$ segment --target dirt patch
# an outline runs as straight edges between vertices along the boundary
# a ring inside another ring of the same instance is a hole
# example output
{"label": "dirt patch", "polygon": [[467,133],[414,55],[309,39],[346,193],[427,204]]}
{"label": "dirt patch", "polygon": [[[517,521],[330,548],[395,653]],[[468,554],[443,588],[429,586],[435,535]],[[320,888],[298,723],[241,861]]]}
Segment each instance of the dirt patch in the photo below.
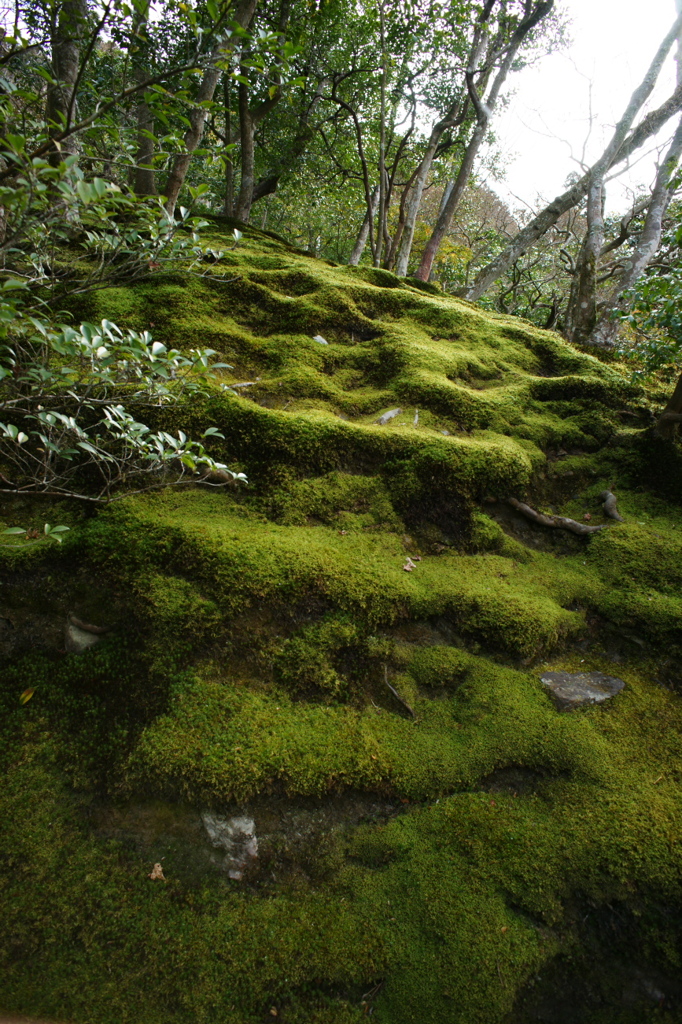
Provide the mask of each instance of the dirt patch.
{"label": "dirt patch", "polygon": [[89,827],[100,840],[116,841],[131,858],[145,862],[139,869],[150,872],[155,863],[161,863],[166,879],[175,877],[188,885],[201,885],[212,879],[218,881],[226,878],[222,855],[216,852],[202,820],[202,812],[210,811],[224,819],[247,817],[254,820],[259,855],[244,873],[243,882],[257,885],[282,882],[296,875],[317,878],[324,876],[337,866],[347,832],[358,824],[384,821],[403,811],[403,803],[369,794],[351,792],[325,799],[301,798],[292,800],[284,796],[262,797],[242,805],[228,804],[213,808],[198,808],[161,801],[136,802],[125,805],[93,804],[84,809]]}

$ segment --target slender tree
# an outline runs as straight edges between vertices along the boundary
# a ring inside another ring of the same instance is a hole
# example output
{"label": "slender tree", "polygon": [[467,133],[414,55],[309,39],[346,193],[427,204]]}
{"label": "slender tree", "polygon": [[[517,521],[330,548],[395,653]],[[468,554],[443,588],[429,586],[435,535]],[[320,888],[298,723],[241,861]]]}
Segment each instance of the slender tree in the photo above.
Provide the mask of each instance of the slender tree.
{"label": "slender tree", "polygon": [[77,136],[71,129],[77,117],[77,92],[81,71],[81,48],[88,34],[88,12],[86,0],[65,0],[60,4],[53,5],[50,11],[50,37],[53,80],[48,84],[45,117],[52,144],[50,148],[50,160],[57,163],[65,156],[77,153]]}
{"label": "slender tree", "polygon": [[[180,191],[185,181],[193,154],[201,142],[208,113],[223,66],[236,46],[240,37],[236,32],[218,29],[196,97],[188,118],[190,123],[184,135],[184,151],[175,157],[163,191],[166,201],[166,209],[169,216],[173,216]],[[235,29],[246,30],[252,19],[258,0],[239,0],[237,6],[228,10],[224,20]]]}
{"label": "slender tree", "polygon": [[[524,42],[542,20],[551,13],[555,0],[542,0],[536,3],[526,0],[523,18],[514,30],[501,53],[497,54],[488,52],[483,59],[484,63],[499,64],[499,68],[492,78],[492,82],[486,95],[480,94],[476,79],[482,76],[475,60],[471,61],[465,72],[467,91],[475,113],[475,122],[471,136],[465,149],[456,178],[423,253],[416,277],[424,281],[428,281],[436,252],[449,229],[456,209],[473,172],[475,161],[488,129],[491,118],[503,86]],[[482,41],[480,45],[482,50],[486,44]]]}
{"label": "slender tree", "polygon": [[661,127],[682,105],[682,87],[678,86],[670,98],[633,130],[633,124],[643,105],[653,90],[663,65],[673,46],[682,27],[682,15],[678,17],[659,48],[641,82],[634,92],[607,145],[598,159],[573,185],[549,204],[518,233],[502,253],[482,269],[466,296],[471,302],[479,299],[501,275],[505,273],[561,216],[580,202],[587,193],[593,181],[602,179],[609,169],[625,160]]}

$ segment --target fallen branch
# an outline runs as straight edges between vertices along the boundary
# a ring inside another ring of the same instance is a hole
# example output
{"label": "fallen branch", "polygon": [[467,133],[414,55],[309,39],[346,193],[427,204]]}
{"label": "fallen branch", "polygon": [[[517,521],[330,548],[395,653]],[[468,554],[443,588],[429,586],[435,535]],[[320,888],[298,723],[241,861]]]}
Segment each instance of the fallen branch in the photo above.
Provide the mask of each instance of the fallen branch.
{"label": "fallen branch", "polygon": [[618,513],[616,496],[611,492],[607,490],[600,493],[599,500],[603,502],[603,506],[604,514],[611,518],[620,522],[624,522],[623,517]]}
{"label": "fallen branch", "polygon": [[545,515],[536,511],[529,506],[513,498],[508,498],[508,503],[528,519],[541,525],[553,528],[563,529],[579,535],[591,535],[608,527],[605,526],[590,526],[565,517]]}

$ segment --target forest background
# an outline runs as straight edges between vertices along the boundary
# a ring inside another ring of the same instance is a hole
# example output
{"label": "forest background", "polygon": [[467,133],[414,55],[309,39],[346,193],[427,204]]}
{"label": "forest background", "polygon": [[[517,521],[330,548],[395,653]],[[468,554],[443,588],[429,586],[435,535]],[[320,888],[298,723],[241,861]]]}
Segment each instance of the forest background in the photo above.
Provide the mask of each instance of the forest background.
{"label": "forest background", "polygon": [[[577,159],[562,194],[540,209],[512,210],[484,181],[485,175],[504,173],[505,155],[496,142],[519,71],[568,46],[570,26],[560,3],[550,0],[376,2],[268,0],[197,4],[68,0],[60,3],[18,3],[6,12],[1,54],[0,252],[4,263],[0,296],[3,484],[5,492],[73,493],[73,473],[95,467],[100,479],[94,500],[108,500],[118,485],[165,467],[229,474],[208,456],[202,440],[151,433],[135,414],[135,404],[200,387],[215,352],[205,349],[182,354],[107,321],[96,327],[77,322],[78,297],[113,283],[151,277],[172,263],[205,276],[219,254],[200,240],[210,217],[231,218],[238,246],[241,224],[275,231],[316,256],[351,265],[363,261],[560,332],[572,342],[631,359],[635,375],[676,376],[682,341],[680,313],[682,214],[677,166],[682,148],[682,86],[679,73],[668,97],[651,104],[657,83],[679,48],[682,15],[671,25],[595,160]],[[651,149],[657,154],[653,181],[635,190],[626,210],[606,215],[609,182]],[[657,425],[670,434],[682,416],[682,385],[679,381]],[[122,405],[121,396],[134,380],[141,388]],[[598,125],[598,112],[584,112],[592,128]]]}

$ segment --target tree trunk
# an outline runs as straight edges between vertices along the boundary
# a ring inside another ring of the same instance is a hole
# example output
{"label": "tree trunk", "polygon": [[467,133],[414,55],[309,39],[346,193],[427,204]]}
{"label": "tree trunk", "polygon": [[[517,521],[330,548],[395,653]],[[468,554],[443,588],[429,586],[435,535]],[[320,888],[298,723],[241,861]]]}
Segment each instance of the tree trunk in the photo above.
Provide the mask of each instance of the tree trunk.
{"label": "tree trunk", "polygon": [[[54,138],[70,126],[76,115],[76,95],[80,66],[80,47],[87,25],[87,0],[64,0],[57,19],[51,28],[52,74],[56,81],[48,86],[45,116],[50,137]],[[55,142],[50,154],[50,162],[56,165],[67,156],[74,154],[79,150],[76,135],[69,135],[59,143]]]}
{"label": "tree trunk", "polygon": [[[138,196],[156,195],[156,187],[154,169],[152,164],[155,146],[155,141],[152,134],[154,125],[152,115],[142,89],[137,95],[136,119],[137,129],[137,147],[133,180],[133,189]],[[138,12],[134,24],[134,43],[132,48],[133,82],[141,87],[148,77],[150,55],[148,39],[146,35],[149,10],[148,1],[136,8]]]}
{"label": "tree trunk", "polygon": [[626,265],[617,287],[608,300],[598,322],[584,343],[603,348],[610,348],[614,345],[620,324],[614,314],[624,309],[630,300],[628,294],[637,284],[659,247],[663,228],[663,219],[676,187],[675,173],[682,151],[682,119],[657,174],[643,229],[639,237],[633,253]]}
{"label": "tree trunk", "polygon": [[459,171],[449,195],[440,213],[436,224],[424,250],[420,264],[415,274],[416,278],[422,281],[428,281],[431,275],[433,261],[444,236],[450,228],[452,218],[473,170],[474,161],[484,137],[487,125],[487,118],[485,124],[477,126],[466,150]]}
{"label": "tree trunk", "polygon": [[656,430],[659,435],[665,438],[672,438],[680,422],[682,422],[682,373],[678,380],[672,396],[656,422]]}
{"label": "tree trunk", "polygon": [[225,119],[225,143],[226,147],[225,158],[225,189],[223,213],[231,218],[234,214],[234,164],[231,148],[226,148],[232,145],[231,84],[230,75],[224,73],[223,80],[223,95]]}
{"label": "tree trunk", "polygon": [[[276,88],[268,93],[268,97],[251,109],[248,80],[248,68],[242,65],[239,87],[239,109],[241,152],[241,167],[240,190],[236,203],[235,217],[245,223],[249,222],[252,206],[257,195],[255,176],[255,133],[257,126],[275,107],[280,101],[282,96],[280,72],[275,73]],[[281,0],[277,29],[283,44],[290,16],[292,0]],[[259,198],[276,190],[278,179],[271,179],[272,188],[265,187],[257,194]]]}
{"label": "tree trunk", "polygon": [[[154,125],[153,118],[148,105],[144,100],[144,94],[142,93],[137,105],[137,150],[135,158],[135,167],[134,190],[138,196],[152,196],[157,194],[153,161],[155,146],[154,139],[152,134]],[[139,66],[134,73],[136,82],[143,82],[146,76],[145,71]]]}
{"label": "tree trunk", "polygon": [[[248,224],[253,198],[253,193],[255,181],[255,154],[254,139],[255,127],[249,107],[249,90],[246,82],[240,81],[238,88],[238,101],[240,128],[240,145],[241,166],[240,189],[236,203],[235,218]],[[246,78],[247,69],[242,68],[241,75]]]}
{"label": "tree trunk", "polygon": [[674,113],[678,110],[682,101],[682,87],[678,87],[672,97],[656,111],[651,114],[628,136],[634,119],[653,89],[663,64],[682,26],[682,18],[678,18],[662,43],[642,81],[634,93],[606,148],[599,159],[582,178],[561,195],[557,197],[523,229],[516,235],[508,247],[481,271],[466,295],[467,300],[475,301],[552,226],[556,223],[563,214],[580,202],[595,178],[603,178],[607,170],[625,159],[659,128]]}
{"label": "tree trunk", "polygon": [[396,262],[395,271],[398,276],[406,277],[414,238],[416,222],[421,204],[423,193],[444,129],[441,122],[433,128],[423,157],[420,163],[411,189],[405,205],[405,220],[400,245]]}
{"label": "tree trunk", "polygon": [[[224,59],[234,48],[240,37],[234,35],[226,39],[221,36],[216,39],[212,48],[208,66],[205,71],[196,96],[196,104],[189,113],[190,126],[184,135],[185,152],[177,155],[173,163],[164,191],[166,199],[166,210],[169,216],[173,217],[179,193],[185,180],[192,156],[202,139],[208,108],[202,104],[208,104],[212,101],[221,72],[218,62]],[[244,29],[248,28],[259,0],[240,0],[231,22]]]}
{"label": "tree trunk", "polygon": [[523,41],[533,29],[553,8],[554,0],[541,0],[524,20],[518,26],[513,34],[501,65],[494,79],[484,103],[479,96],[474,81],[476,67],[473,60],[466,71],[467,88],[476,112],[477,122],[464,154],[454,185],[424,251],[416,277],[425,282],[429,280],[434,258],[443,239],[450,228],[452,219],[472,173],[475,160],[488,128],[489,123],[501,90]]}
{"label": "tree trunk", "polygon": [[[358,265],[366,246],[369,233],[370,223],[370,213],[367,211],[358,234],[354,247],[348,261],[348,265]],[[371,198],[372,217],[375,216],[379,198],[379,185],[374,187]]]}
{"label": "tree trunk", "polygon": [[[443,136],[446,131],[462,123],[465,119],[467,108],[467,101],[458,96],[452,103],[445,117],[432,128],[426,148],[417,170],[413,176],[413,185],[405,204],[405,214],[395,271],[398,276],[406,277],[413,243],[417,217],[420,209],[424,190]],[[495,5],[495,0],[486,0],[475,28],[468,58],[468,69],[475,68],[479,62],[487,45],[486,25]]]}
{"label": "tree trunk", "polygon": [[374,249],[374,266],[380,268],[385,237],[387,205],[386,172],[386,91],[387,73],[386,62],[384,5],[383,0],[379,0],[380,43],[381,47],[380,115],[379,162],[378,170],[379,178],[379,192],[378,213],[376,231],[376,243]]}
{"label": "tree trunk", "polygon": [[597,316],[596,301],[597,277],[597,263],[604,244],[604,233],[603,210],[604,200],[603,181],[599,179],[591,183],[588,193],[587,212],[587,230],[583,241],[572,281],[566,317],[565,337],[573,343],[584,344],[594,328]]}

